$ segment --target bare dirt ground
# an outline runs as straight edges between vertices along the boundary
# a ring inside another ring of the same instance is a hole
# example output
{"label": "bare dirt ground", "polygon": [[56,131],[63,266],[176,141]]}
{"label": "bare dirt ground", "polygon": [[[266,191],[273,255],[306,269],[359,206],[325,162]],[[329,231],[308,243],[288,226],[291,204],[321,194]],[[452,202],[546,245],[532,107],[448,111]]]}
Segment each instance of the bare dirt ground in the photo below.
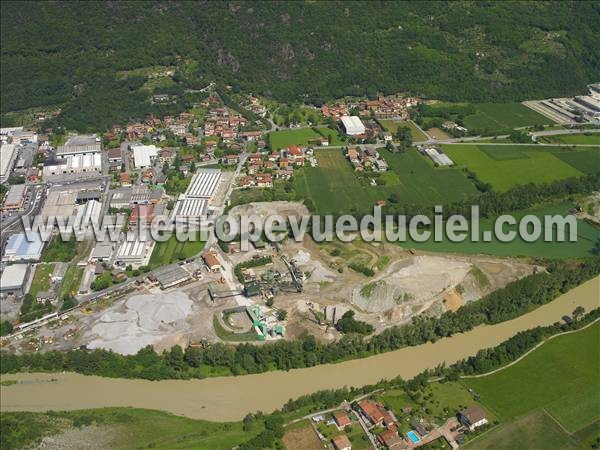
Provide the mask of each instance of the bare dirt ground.
{"label": "bare dirt ground", "polygon": [[323,449],[323,445],[316,435],[311,426],[307,426],[302,428],[291,430],[286,432],[282,439],[286,450],[319,450]]}
{"label": "bare dirt ground", "polygon": [[[303,293],[280,293],[275,300],[275,305],[288,311],[288,338],[293,338],[305,332],[313,333],[319,340],[330,341],[338,338],[339,334],[332,326],[319,325],[318,314],[336,309],[338,318],[349,309],[354,310],[357,319],[369,322],[379,331],[390,326],[406,322],[417,314],[438,315],[447,310],[455,310],[467,302],[474,301],[514,280],[534,272],[534,267],[518,260],[476,256],[463,256],[420,253],[413,254],[395,245],[357,241],[350,244],[328,243],[319,244],[309,239],[301,243],[286,241],[280,252],[294,260],[307,275]],[[376,274],[372,277],[367,277],[348,268],[349,262],[358,262],[374,268]]]}

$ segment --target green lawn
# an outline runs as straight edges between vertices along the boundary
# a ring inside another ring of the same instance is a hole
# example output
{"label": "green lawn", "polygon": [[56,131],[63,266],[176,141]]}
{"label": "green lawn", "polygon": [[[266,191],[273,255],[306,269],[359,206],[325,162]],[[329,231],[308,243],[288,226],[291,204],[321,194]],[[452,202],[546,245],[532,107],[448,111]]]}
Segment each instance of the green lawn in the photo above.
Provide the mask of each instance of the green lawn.
{"label": "green lawn", "polygon": [[413,122],[409,121],[380,120],[381,124],[385,127],[385,129],[395,135],[397,129],[401,126],[406,126],[410,128],[413,141],[425,141],[429,139]]}
{"label": "green lawn", "polygon": [[166,265],[184,260],[197,254],[204,248],[204,242],[199,240],[186,242],[179,242],[174,234],[166,241],[156,243],[150,259],[150,266],[156,267],[157,266]]}
{"label": "green lawn", "polygon": [[575,333],[558,337],[547,343],[516,364],[506,369],[485,377],[464,379],[465,384],[479,394],[483,403],[497,413],[501,420],[508,422],[533,411],[544,408],[569,431],[575,432],[599,420],[600,416],[600,383],[598,383],[598,369],[600,365],[600,354],[598,346],[600,339],[600,324],[596,323],[588,328]]}
{"label": "green lawn", "polygon": [[263,426],[260,421],[248,432],[243,431],[242,422],[228,423],[219,423],[195,420],[158,411],[128,408],[106,408],[100,409],[52,413],[2,413],[4,441],[6,448],[21,448],[25,444],[34,442],[42,436],[54,434],[66,428],[72,428],[76,434],[78,425],[98,424],[107,428],[101,432],[109,436],[110,448],[116,450],[138,448],[147,448],[171,450],[180,449],[230,449],[252,438],[262,430]]}
{"label": "green lawn", "polygon": [[[416,242],[407,237],[407,242],[399,244],[404,247],[444,253],[485,254],[504,257],[516,256],[531,257],[564,258],[590,256],[595,247],[600,240],[600,228],[582,220],[577,220],[577,242],[558,242],[554,231],[552,242],[544,242],[543,237],[533,242],[527,242],[518,237],[510,242],[501,242],[492,234],[491,242],[483,242],[483,233],[487,231],[493,231],[495,219],[482,219],[480,223],[479,242],[474,242],[468,238],[461,242],[452,242],[444,236],[443,242],[435,242],[433,238],[425,242]],[[517,212],[510,213],[517,221],[525,215],[532,214],[542,219],[546,215],[566,215],[573,204],[562,202]],[[504,225],[505,232],[518,231],[518,225],[512,226]]]}
{"label": "green lawn", "polygon": [[465,125],[469,130],[476,131],[484,131],[495,132],[515,128],[543,124],[550,124],[554,123],[550,119],[519,103],[481,103],[473,105],[477,112],[474,114],[466,116],[464,120]]}
{"label": "green lawn", "polygon": [[600,145],[600,133],[590,133],[588,134],[570,134],[550,136],[544,136],[537,139],[541,142],[551,143],[581,145]]}
{"label": "green lawn", "polygon": [[51,276],[53,272],[54,268],[54,264],[50,264],[40,263],[35,267],[35,273],[29,292],[35,299],[37,293],[47,291],[49,290],[52,284],[51,281]]}
{"label": "green lawn", "polygon": [[[444,145],[443,149],[457,165],[465,167],[474,172],[481,181],[488,183],[496,190],[505,191],[516,185],[531,183],[548,183],[560,179],[582,176],[583,172],[568,163],[559,156],[562,152],[559,147],[549,147],[498,145],[483,145],[459,144],[457,145]],[[579,150],[585,153],[586,157],[595,157],[596,150]]]}
{"label": "green lawn", "polygon": [[332,136],[332,140],[331,145],[343,145],[343,142],[337,131],[326,127],[317,128],[318,132],[310,128],[295,129],[276,131],[269,134],[270,144],[273,150],[278,150],[293,145],[308,145],[309,141],[322,137]]}
{"label": "green lawn", "polygon": [[385,150],[379,150],[381,154],[389,164],[390,170],[379,177],[385,181],[385,185],[370,186],[367,181],[360,180],[344,156],[342,151],[337,149],[323,149],[315,152],[319,167],[307,167],[299,171],[294,178],[294,188],[302,197],[311,199],[319,213],[369,212],[377,200],[385,200],[393,193],[397,193],[402,203],[422,204],[430,206],[438,202],[448,202],[457,201],[476,194],[475,188],[467,179],[460,170],[452,168],[434,168],[432,164],[415,150],[410,150],[406,153],[391,153]]}

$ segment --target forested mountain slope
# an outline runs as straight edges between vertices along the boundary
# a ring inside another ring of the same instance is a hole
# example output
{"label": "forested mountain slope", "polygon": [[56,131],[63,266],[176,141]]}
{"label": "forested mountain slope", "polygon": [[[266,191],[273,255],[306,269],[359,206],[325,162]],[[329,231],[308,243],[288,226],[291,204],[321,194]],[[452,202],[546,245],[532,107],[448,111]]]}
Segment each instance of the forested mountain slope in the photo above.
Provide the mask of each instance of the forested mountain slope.
{"label": "forested mountain slope", "polygon": [[[1,2],[1,75],[2,113],[47,105],[62,105],[65,124],[77,128],[110,126],[113,122],[139,116],[157,109],[174,110],[184,108],[183,88],[199,88],[214,80],[242,89],[271,96],[284,101],[307,101],[317,103],[348,94],[359,95],[402,91],[433,98],[476,101],[516,100],[582,93],[586,84],[600,78],[600,2],[229,2],[164,2]],[[159,107],[150,105],[151,93],[176,93],[181,99],[178,104]],[[165,82],[148,82],[148,71],[136,69],[163,66],[173,71]]]}

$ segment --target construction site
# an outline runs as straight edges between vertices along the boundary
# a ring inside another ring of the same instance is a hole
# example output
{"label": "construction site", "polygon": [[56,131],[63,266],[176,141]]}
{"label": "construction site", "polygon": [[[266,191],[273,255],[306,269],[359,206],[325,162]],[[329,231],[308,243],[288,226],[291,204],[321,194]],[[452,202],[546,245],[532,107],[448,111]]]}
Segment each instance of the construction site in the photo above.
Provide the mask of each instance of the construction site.
{"label": "construction site", "polygon": [[[408,322],[416,315],[436,316],[476,300],[514,280],[543,269],[515,259],[480,256],[447,255],[419,252],[391,243],[369,243],[358,240],[347,244],[338,241],[318,243],[306,236],[301,243],[287,238],[276,245],[259,240],[249,251],[241,252],[237,244],[228,245],[227,252],[214,245],[183,265],[166,266],[149,274],[147,278],[119,295],[92,303],[9,344],[17,352],[35,350],[79,348],[103,348],[130,355],[151,344],[158,352],[176,345],[204,345],[211,342],[262,342],[280,339],[294,339],[307,332],[322,342],[334,341],[342,337],[334,325],[348,311],[353,311],[356,319],[371,324],[376,333],[388,327]],[[264,207],[264,212],[297,213],[301,205],[276,201]],[[372,267],[373,276],[367,276],[353,267]],[[254,204],[255,211],[261,211],[262,204]]]}

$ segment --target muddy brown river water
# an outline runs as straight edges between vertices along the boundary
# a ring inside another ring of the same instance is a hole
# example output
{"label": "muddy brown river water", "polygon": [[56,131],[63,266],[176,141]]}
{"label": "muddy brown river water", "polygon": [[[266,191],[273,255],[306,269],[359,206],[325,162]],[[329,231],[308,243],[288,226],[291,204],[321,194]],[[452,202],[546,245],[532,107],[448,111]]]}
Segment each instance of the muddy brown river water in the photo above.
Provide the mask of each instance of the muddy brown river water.
{"label": "muddy brown river water", "polygon": [[269,412],[280,407],[289,399],[324,389],[370,384],[384,378],[392,378],[399,375],[408,379],[428,368],[432,368],[442,363],[451,364],[460,359],[473,355],[480,349],[494,346],[523,330],[559,321],[564,314],[571,314],[576,306],[582,306],[588,311],[600,306],[600,276],[563,295],[550,303],[520,317],[500,324],[480,326],[468,332],[430,343],[377,355],[367,358],[309,368],[234,377],[223,377],[198,380],[176,380],[156,381],[117,379],[66,373],[44,374],[19,374],[3,376],[1,380],[16,380],[20,383],[0,387],[0,407],[2,411],[24,410],[29,411],[68,410],[114,406],[127,406],[163,410],[188,417],[216,421],[232,421],[242,419],[247,413],[259,410]]}

